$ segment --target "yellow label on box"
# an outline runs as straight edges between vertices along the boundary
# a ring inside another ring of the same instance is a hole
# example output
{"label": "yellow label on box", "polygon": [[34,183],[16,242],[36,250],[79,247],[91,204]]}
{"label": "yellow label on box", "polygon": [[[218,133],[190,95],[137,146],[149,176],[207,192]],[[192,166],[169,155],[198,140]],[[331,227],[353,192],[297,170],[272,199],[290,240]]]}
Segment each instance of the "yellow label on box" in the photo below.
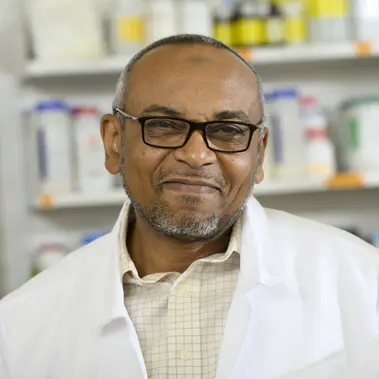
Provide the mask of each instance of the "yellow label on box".
{"label": "yellow label on box", "polygon": [[309,0],[309,12],[310,16],[315,17],[344,17],[348,15],[349,9],[349,0]]}
{"label": "yellow label on box", "polygon": [[232,26],[231,22],[216,22],[214,26],[214,38],[228,45],[232,45],[233,40],[232,37]]}
{"label": "yellow label on box", "polygon": [[285,20],[285,41],[290,44],[300,43],[305,41],[306,37],[306,25],[305,20],[303,17],[299,16],[293,16],[295,17],[288,16]]}
{"label": "yellow label on box", "polygon": [[253,19],[242,19],[236,22],[236,40],[240,46],[249,46],[262,45],[265,41],[265,24],[264,20],[255,18]]}
{"label": "yellow label on box", "polygon": [[145,25],[143,17],[119,17],[117,24],[117,37],[119,43],[143,43],[145,36],[144,24]]}

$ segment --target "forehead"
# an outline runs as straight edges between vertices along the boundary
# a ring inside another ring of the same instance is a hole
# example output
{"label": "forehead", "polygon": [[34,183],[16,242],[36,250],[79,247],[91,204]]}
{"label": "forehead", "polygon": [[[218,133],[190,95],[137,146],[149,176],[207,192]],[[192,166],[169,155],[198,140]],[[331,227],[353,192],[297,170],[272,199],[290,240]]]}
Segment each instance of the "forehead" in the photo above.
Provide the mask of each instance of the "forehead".
{"label": "forehead", "polygon": [[250,68],[243,62],[226,49],[221,49],[210,46],[194,45],[170,45],[157,48],[149,52],[137,62],[128,79],[128,88],[125,101],[130,112],[140,112],[146,107],[152,104],[159,104],[176,108],[184,113],[191,109],[205,110],[201,113],[217,111],[225,109],[242,109],[247,113],[256,112],[260,105],[259,92],[256,77]]}

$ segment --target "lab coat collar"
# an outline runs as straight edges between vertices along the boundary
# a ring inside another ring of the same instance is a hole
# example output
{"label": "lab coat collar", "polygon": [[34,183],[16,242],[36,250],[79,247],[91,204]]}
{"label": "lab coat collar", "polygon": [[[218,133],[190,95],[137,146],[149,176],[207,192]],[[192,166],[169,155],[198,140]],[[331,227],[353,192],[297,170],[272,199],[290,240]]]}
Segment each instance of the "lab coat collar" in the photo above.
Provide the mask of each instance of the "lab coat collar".
{"label": "lab coat collar", "polygon": [[[127,215],[127,210],[130,205],[129,198],[124,204],[119,217],[110,235],[98,242],[105,247],[100,247],[93,253],[93,264],[86,267],[86,274],[79,279],[75,290],[86,296],[90,293],[94,294],[91,299],[92,305],[88,304],[89,299],[83,299],[86,304],[86,308],[91,314],[89,319],[96,320],[95,327],[102,327],[119,318],[126,318],[130,321],[124,305],[124,296],[119,264],[118,237],[123,216]],[[268,222],[265,211],[253,196],[246,204],[242,217],[241,269],[239,282],[240,288],[246,294],[255,286],[259,284],[271,286],[276,284],[282,280],[274,270],[275,266],[268,255],[268,250],[263,248],[267,236]]]}

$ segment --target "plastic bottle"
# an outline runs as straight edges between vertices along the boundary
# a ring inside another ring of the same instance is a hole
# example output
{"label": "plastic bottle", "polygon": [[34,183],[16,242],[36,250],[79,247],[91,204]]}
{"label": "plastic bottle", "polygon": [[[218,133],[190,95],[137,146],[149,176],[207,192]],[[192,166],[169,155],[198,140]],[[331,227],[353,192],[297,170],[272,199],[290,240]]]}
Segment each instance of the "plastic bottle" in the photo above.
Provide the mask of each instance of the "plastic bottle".
{"label": "plastic bottle", "polygon": [[270,11],[266,23],[266,31],[265,33],[266,37],[266,41],[268,45],[282,45],[285,41],[285,19],[282,10],[278,1],[270,1]]}
{"label": "plastic bottle", "polygon": [[266,40],[265,29],[265,19],[261,13],[261,7],[257,0],[242,0],[238,5],[236,12],[233,35],[234,45],[238,47],[245,48],[264,45]]}
{"label": "plastic bottle", "polygon": [[347,41],[351,39],[351,26],[350,17],[349,0],[309,0],[309,34],[310,42],[315,43],[338,43]]}
{"label": "plastic bottle", "polygon": [[297,91],[292,88],[275,90],[275,105],[274,109],[275,115],[274,123],[272,126],[271,138],[273,142],[275,165],[275,174],[278,179],[285,180],[301,178],[306,174],[306,163],[304,158],[306,151],[304,128],[302,123],[300,113],[299,96]]}
{"label": "plastic bottle", "polygon": [[351,99],[346,101],[342,104],[343,123],[339,127],[339,143],[341,147],[341,152],[344,169],[350,172],[357,172],[365,174],[372,174],[377,175],[379,172],[379,151],[378,147],[379,135],[379,128],[377,122],[379,118],[379,97],[374,96]]}
{"label": "plastic bottle", "polygon": [[265,125],[268,129],[269,133],[269,137],[267,146],[265,151],[264,160],[264,171],[265,179],[273,179],[275,175],[275,165],[273,145],[273,141],[271,137],[272,130],[275,123],[275,114],[274,110],[275,104],[275,93],[271,92],[265,94],[265,110],[266,116]]}
{"label": "plastic bottle", "polygon": [[180,21],[179,24],[179,33],[186,34],[199,34],[208,36],[212,36],[212,24],[211,9],[208,0],[182,0],[179,9],[179,17]]}
{"label": "plastic bottle", "polygon": [[86,233],[82,236],[81,241],[81,245],[84,246],[93,242],[99,238],[107,234],[109,232],[93,232],[89,233]]}
{"label": "plastic bottle", "polygon": [[294,45],[303,44],[306,42],[307,34],[307,26],[305,14],[304,4],[304,0],[282,0],[281,3],[282,11],[284,15],[284,40],[285,44]]}
{"label": "plastic bottle", "polygon": [[99,114],[97,109],[93,107],[77,107],[73,109],[74,121],[74,136],[76,148],[75,154],[76,162],[76,182],[78,191],[85,194],[98,193],[108,193],[112,188],[112,176],[106,170],[104,166],[105,157],[103,145],[100,134],[100,129]]}
{"label": "plastic bottle", "polygon": [[233,9],[231,4],[222,4],[214,9],[213,32],[214,38],[228,45],[234,45],[234,40],[233,36],[234,28],[233,13]]}
{"label": "plastic bottle", "polygon": [[302,118],[306,134],[307,140],[306,146],[307,150],[307,168],[309,176],[312,178],[323,180],[333,177],[336,173],[336,163],[335,150],[328,134],[328,122],[326,116],[317,103],[316,99],[312,97],[304,97],[301,102],[302,108]]}
{"label": "plastic bottle", "polygon": [[35,151],[38,157],[38,170],[39,186],[38,190],[41,194],[48,195],[61,195],[70,193],[73,188],[72,153],[72,139],[71,116],[71,111],[68,105],[62,101],[58,100],[42,101],[36,106],[33,116],[34,133],[32,134],[34,139]]}
{"label": "plastic bottle", "polygon": [[379,1],[377,0],[353,0],[354,28],[355,39],[361,41],[372,41],[376,42],[379,41]]}
{"label": "plastic bottle", "polygon": [[38,247],[38,248],[32,263],[31,273],[31,277],[32,277],[53,266],[61,261],[68,253],[67,247],[59,243],[50,243],[48,244],[44,244]]}
{"label": "plastic bottle", "polygon": [[115,5],[111,19],[111,36],[112,52],[119,54],[133,54],[142,48],[146,39],[146,20],[145,9],[141,0],[115,0]]}
{"label": "plastic bottle", "polygon": [[154,41],[159,39],[178,34],[179,27],[178,22],[176,5],[174,0],[150,0],[148,9],[149,39],[150,41]]}

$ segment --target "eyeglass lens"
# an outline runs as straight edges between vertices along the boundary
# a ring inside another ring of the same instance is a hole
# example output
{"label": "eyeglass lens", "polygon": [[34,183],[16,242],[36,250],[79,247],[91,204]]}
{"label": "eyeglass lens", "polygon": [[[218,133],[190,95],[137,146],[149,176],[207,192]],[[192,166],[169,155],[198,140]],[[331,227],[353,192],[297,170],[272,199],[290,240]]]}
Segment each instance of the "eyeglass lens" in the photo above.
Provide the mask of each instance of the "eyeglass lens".
{"label": "eyeglass lens", "polygon": [[[190,128],[190,124],[182,120],[166,119],[149,119],[145,121],[144,132],[145,142],[152,145],[162,147],[179,147],[183,145],[187,138]],[[205,131],[206,137],[209,147],[216,150],[229,151],[233,151],[244,150],[248,146],[250,137],[250,128],[246,125],[240,124],[236,124],[232,122],[220,122],[218,123],[211,123],[207,125]]]}

